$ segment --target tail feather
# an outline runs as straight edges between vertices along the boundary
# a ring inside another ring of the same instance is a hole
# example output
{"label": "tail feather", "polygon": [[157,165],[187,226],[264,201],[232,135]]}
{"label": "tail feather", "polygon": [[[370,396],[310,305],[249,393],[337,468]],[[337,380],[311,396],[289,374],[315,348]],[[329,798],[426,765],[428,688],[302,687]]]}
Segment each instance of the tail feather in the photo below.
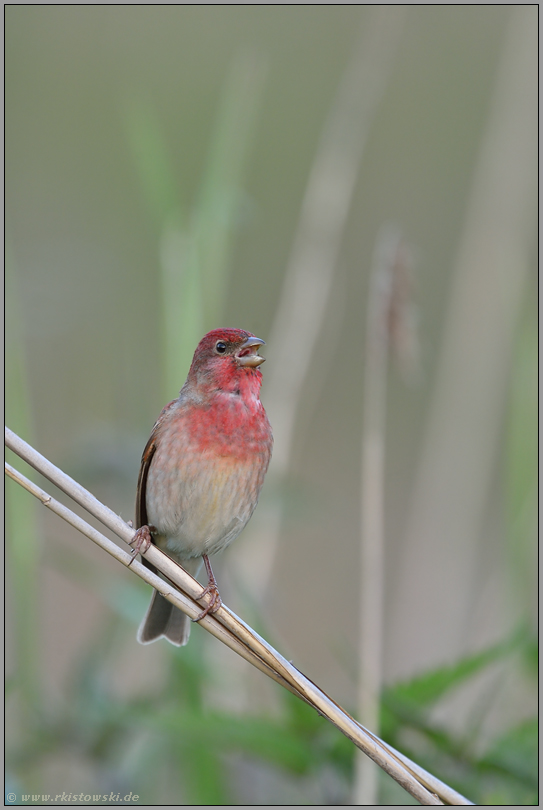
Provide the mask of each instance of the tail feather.
{"label": "tail feather", "polygon": [[[153,593],[149,607],[138,630],[137,639],[140,644],[148,644],[160,638],[164,637],[175,646],[185,646],[189,639],[191,627],[191,621],[189,617],[162,596],[156,589]],[[183,561],[183,567],[195,577],[202,563],[200,558]]]}
{"label": "tail feather", "polygon": [[156,591],[154,591],[150,605],[138,631],[137,640],[142,644],[148,644],[162,637],[166,638],[176,646],[183,646],[188,642],[191,622],[188,616],[174,606]]}

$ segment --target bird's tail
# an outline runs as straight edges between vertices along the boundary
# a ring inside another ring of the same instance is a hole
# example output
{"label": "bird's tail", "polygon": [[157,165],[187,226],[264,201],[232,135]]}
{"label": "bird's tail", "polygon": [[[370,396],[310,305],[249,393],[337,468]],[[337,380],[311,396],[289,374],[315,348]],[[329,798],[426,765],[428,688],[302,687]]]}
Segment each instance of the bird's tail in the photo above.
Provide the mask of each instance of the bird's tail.
{"label": "bird's tail", "polygon": [[[137,640],[142,644],[147,644],[164,637],[175,646],[185,646],[189,639],[191,627],[191,619],[162,596],[156,589],[152,596],[151,602],[138,631]],[[191,575],[196,576],[201,566],[201,557],[187,560],[183,560],[183,566]]]}

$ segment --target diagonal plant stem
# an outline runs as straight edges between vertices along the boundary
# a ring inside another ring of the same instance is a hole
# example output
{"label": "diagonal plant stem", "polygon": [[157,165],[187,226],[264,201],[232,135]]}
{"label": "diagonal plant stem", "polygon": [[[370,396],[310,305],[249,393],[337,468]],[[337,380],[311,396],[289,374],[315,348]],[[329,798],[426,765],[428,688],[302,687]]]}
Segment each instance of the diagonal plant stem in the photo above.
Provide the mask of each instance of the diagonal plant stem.
{"label": "diagonal plant stem", "polygon": [[[27,491],[33,495],[45,506],[98,545],[122,564],[129,567],[148,584],[155,588],[193,619],[201,612],[201,608],[194,600],[167,583],[133,558],[131,554],[123,550],[112,541],[23,475],[6,462],[5,473]],[[230,632],[226,629],[210,614],[199,622],[211,633],[236,652],[277,682],[302,697],[290,684],[265,665],[259,657],[253,654]],[[171,567],[160,551],[159,564],[162,569]]]}
{"label": "diagonal plant stem", "polygon": [[[309,703],[391,776],[422,805],[469,805],[469,801],[400,754],[358,723],[334,701],[269,645],[253,630],[223,605],[213,616],[207,616],[200,622],[202,626],[261,670]],[[5,432],[5,444],[126,542],[130,544],[135,533],[131,527],[87,491],[7,428]],[[152,545],[144,556],[173,583],[172,587],[135,560],[130,565],[132,571],[161,592],[169,600],[192,618],[198,615],[200,608],[196,602],[202,596],[202,586],[156,547]],[[11,467],[6,464],[6,472],[40,500],[45,505],[86,535],[127,567],[132,557]]]}

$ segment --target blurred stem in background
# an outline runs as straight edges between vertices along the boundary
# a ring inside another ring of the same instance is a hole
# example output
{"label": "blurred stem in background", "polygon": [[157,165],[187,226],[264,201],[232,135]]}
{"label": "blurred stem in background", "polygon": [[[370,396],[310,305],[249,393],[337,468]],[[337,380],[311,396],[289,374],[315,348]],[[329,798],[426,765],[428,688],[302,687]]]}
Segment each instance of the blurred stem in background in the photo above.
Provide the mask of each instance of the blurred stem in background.
{"label": "blurred stem in background", "polygon": [[[448,298],[440,352],[409,522],[402,547],[401,576],[393,596],[400,604],[410,604],[412,611],[408,623],[398,608],[392,634],[405,648],[418,649],[420,627],[424,625],[429,603],[440,605],[444,616],[456,615],[453,647],[450,638],[437,634],[433,648],[420,665],[425,668],[452,655],[459,655],[473,639],[474,620],[483,589],[478,581],[483,575],[481,536],[502,435],[503,413],[513,345],[526,284],[535,220],[537,144],[537,123],[533,100],[537,86],[532,64],[538,45],[529,6],[511,7],[489,111],[474,172]],[[430,573],[434,570],[447,570],[447,587]],[[473,581],[465,574],[472,571]]]}
{"label": "blurred stem in background", "polygon": [[160,232],[160,265],[161,309],[159,313],[163,339],[164,395],[167,400],[179,390],[185,380],[195,347],[205,332],[221,325],[227,291],[232,235],[240,220],[243,172],[252,139],[265,73],[263,61],[251,53],[241,53],[234,61],[225,83],[197,198],[192,208],[177,192],[172,164],[159,123],[151,107],[139,101],[128,106],[126,114],[127,133],[140,179],[145,200]]}
{"label": "blurred stem in background", "polygon": [[[301,409],[302,395],[315,348],[325,322],[327,305],[358,174],[361,159],[376,111],[385,91],[404,23],[405,10],[399,7],[374,6],[363,26],[353,54],[347,66],[325,123],[307,183],[298,225],[269,339],[270,367],[267,371],[266,406],[274,430],[275,444],[270,476],[278,488],[284,483],[291,463],[295,428]],[[245,572],[245,579],[257,604],[262,604],[268,591],[278,548],[283,505],[279,497],[266,511],[256,516],[259,531],[251,547],[244,547],[244,560],[238,555],[236,561]],[[303,347],[303,351],[293,351],[293,347]]]}
{"label": "blurred stem in background", "polygon": [[[6,484],[6,545],[10,563],[9,598],[13,609],[15,630],[13,640],[16,661],[15,670],[9,672],[8,687],[16,688],[20,699],[21,719],[24,727],[33,726],[40,706],[39,625],[39,584],[38,571],[40,555],[39,536],[36,509],[21,488],[9,480]],[[24,339],[23,312],[17,287],[13,256],[8,244],[6,255],[5,307],[6,319],[6,354],[5,383],[6,389],[5,412],[6,422],[19,434],[32,440],[34,429],[30,406],[28,374]]]}
{"label": "blurred stem in background", "polygon": [[[409,256],[398,229],[386,225],[378,235],[370,275],[367,308],[364,365],[360,516],[361,523],[360,556],[358,680],[357,718],[362,725],[379,735],[380,695],[382,684],[382,667],[384,588],[385,498],[384,494],[387,402],[387,381],[390,351],[395,352],[401,369],[412,378],[416,369],[415,340],[413,329]],[[379,774],[372,760],[355,752],[354,805],[372,805],[377,803]]]}

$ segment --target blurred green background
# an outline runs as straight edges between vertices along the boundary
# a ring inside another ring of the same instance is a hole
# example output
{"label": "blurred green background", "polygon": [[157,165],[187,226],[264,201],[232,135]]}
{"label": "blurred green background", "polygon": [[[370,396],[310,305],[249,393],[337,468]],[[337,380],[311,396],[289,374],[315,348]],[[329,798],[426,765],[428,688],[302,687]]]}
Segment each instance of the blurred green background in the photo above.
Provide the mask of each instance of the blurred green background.
{"label": "blurred green background", "polygon": [[[537,8],[533,6],[163,6],[11,6],[6,7],[6,58],[7,424],[126,519],[132,519],[139,459],[157,414],[182,386],[195,345],[206,330],[222,325],[244,328],[267,340],[262,397],[275,431],[276,449],[260,505],[243,535],[215,565],[223,599],[341,704],[356,713],[359,634],[361,442],[369,276],[384,228],[397,227],[409,252],[412,279],[407,321],[412,374],[391,363],[385,421],[383,679],[382,733],[399,748],[481,804],[537,803],[535,699],[537,398],[536,209]],[[195,628],[189,647],[176,651],[164,642],[141,648],[134,639],[149,590],[8,481],[8,784],[16,794],[138,794],[146,804],[349,804],[353,788],[353,746]],[[408,804],[408,796],[383,777],[375,804]]]}

